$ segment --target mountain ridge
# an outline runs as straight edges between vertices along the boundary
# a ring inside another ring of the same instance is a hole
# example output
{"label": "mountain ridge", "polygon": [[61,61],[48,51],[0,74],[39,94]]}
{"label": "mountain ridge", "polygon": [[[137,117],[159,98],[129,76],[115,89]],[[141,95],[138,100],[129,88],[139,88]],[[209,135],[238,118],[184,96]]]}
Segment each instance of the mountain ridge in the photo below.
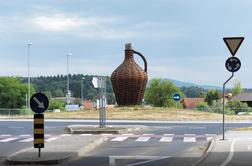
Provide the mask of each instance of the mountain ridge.
{"label": "mountain ridge", "polygon": [[218,89],[218,90],[222,89],[222,87],[209,85],[202,85],[194,83],[181,81],[173,79],[167,78],[163,80],[165,80],[171,81],[173,83],[178,87],[192,87],[190,86],[199,87],[205,89]]}

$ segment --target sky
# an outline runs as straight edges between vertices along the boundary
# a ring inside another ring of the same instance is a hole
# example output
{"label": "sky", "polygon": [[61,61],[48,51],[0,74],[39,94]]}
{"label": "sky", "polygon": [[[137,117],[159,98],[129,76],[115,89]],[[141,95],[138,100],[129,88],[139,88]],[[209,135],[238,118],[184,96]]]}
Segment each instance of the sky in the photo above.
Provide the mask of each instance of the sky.
{"label": "sky", "polygon": [[[32,43],[30,50],[30,76],[67,74],[66,63],[67,55],[70,51],[73,55],[69,57],[69,73],[76,74],[110,75],[124,59],[124,43],[132,43],[135,50],[144,54],[148,63],[148,78],[168,78],[205,85],[221,86],[231,74],[225,68],[225,62],[231,55],[223,41],[223,37],[243,36],[245,39],[236,55],[241,61],[242,65],[240,70],[235,73],[234,79],[227,84],[231,87],[235,81],[240,81],[243,87],[252,88],[252,63],[251,59],[252,45],[252,1],[246,0],[152,0],[28,0],[0,0],[0,76],[27,76],[27,65],[28,43]],[[135,59],[139,65],[144,66],[141,60],[136,54]]]}

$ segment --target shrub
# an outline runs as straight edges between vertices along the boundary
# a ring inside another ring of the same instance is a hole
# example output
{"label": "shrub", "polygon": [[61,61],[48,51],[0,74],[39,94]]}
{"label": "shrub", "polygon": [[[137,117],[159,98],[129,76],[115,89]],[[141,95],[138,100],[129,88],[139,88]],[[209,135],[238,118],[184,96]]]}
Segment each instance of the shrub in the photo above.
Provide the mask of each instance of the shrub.
{"label": "shrub", "polygon": [[229,101],[227,104],[227,108],[228,108],[236,113],[236,114],[240,112],[247,112],[249,111],[249,107],[248,107],[247,103],[245,103],[238,101]]}
{"label": "shrub", "polygon": [[[223,111],[223,103],[219,102],[213,102],[213,104],[210,109],[212,110],[212,112],[218,113],[222,113]],[[235,113],[235,111],[231,109],[227,106],[225,108],[225,114],[230,115],[234,115]]]}
{"label": "shrub", "polygon": [[54,99],[51,99],[50,102],[48,110],[49,109],[50,110],[59,109],[63,110],[64,108],[65,103],[62,101]]}
{"label": "shrub", "polygon": [[196,110],[207,111],[209,110],[209,106],[208,106],[207,102],[197,102],[195,108]]}

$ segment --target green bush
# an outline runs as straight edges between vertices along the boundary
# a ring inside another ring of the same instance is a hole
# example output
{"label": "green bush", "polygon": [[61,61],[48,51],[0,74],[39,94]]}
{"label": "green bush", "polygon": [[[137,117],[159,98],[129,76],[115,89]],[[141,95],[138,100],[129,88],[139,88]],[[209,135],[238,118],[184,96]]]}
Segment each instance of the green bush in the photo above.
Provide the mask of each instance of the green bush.
{"label": "green bush", "polygon": [[51,99],[50,102],[48,110],[49,109],[50,110],[59,109],[64,110],[64,105],[66,104],[62,101],[54,99]]}
{"label": "green bush", "polygon": [[209,110],[209,107],[207,102],[197,102],[195,108],[196,110],[207,111]]}
{"label": "green bush", "polygon": [[[210,108],[211,111],[217,113],[222,113],[223,111],[223,103],[219,102],[213,102],[213,104]],[[225,109],[225,114],[230,115],[234,115],[235,113],[235,111],[226,106]]]}
{"label": "green bush", "polygon": [[236,115],[237,113],[241,112],[249,112],[250,109],[249,108],[247,104],[248,103],[239,102],[241,101],[229,101],[227,104],[227,108],[228,108],[233,111],[234,111]]}

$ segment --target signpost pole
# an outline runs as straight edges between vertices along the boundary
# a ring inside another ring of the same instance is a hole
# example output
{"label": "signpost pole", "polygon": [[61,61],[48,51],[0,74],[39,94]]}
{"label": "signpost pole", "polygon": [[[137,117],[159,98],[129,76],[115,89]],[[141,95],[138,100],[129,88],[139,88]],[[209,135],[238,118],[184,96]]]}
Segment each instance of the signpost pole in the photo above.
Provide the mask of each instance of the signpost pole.
{"label": "signpost pole", "polygon": [[235,57],[235,55],[242,43],[244,39],[244,37],[224,37],[223,39],[230,52],[232,56],[226,60],[225,66],[228,71],[231,72],[232,72],[232,74],[228,79],[223,85],[223,108],[222,112],[223,116],[223,121],[222,126],[223,138],[221,139],[225,140],[225,85],[231,80],[234,75],[234,72],[236,72],[240,69],[241,65],[241,63],[239,59]]}
{"label": "signpost pole", "polygon": [[231,80],[234,75],[234,73],[233,71],[231,77],[229,77],[227,81],[223,84],[223,112],[222,110],[223,116],[223,122],[222,126],[223,136],[223,140],[225,140],[225,85]]}
{"label": "signpost pole", "polygon": [[106,125],[106,112],[105,108],[106,102],[106,77],[103,77],[103,87],[102,85],[103,89],[103,96],[102,97],[103,101],[102,99],[103,103],[103,127],[107,126]]}
{"label": "signpost pole", "polygon": [[101,129],[103,127],[102,122],[102,95],[101,86],[102,84],[101,77],[98,77],[98,82],[99,96],[99,125]]}
{"label": "signpost pole", "polygon": [[178,118],[178,112],[177,108],[178,106],[178,102],[176,100],[176,121]]}
{"label": "signpost pole", "polygon": [[41,148],[44,148],[44,114],[43,114],[47,109],[49,105],[49,101],[47,97],[47,96],[42,93],[35,93],[30,99],[30,107],[33,111],[35,113],[34,116],[33,124],[34,126],[34,148],[38,148],[38,156],[40,159],[41,155]]}

